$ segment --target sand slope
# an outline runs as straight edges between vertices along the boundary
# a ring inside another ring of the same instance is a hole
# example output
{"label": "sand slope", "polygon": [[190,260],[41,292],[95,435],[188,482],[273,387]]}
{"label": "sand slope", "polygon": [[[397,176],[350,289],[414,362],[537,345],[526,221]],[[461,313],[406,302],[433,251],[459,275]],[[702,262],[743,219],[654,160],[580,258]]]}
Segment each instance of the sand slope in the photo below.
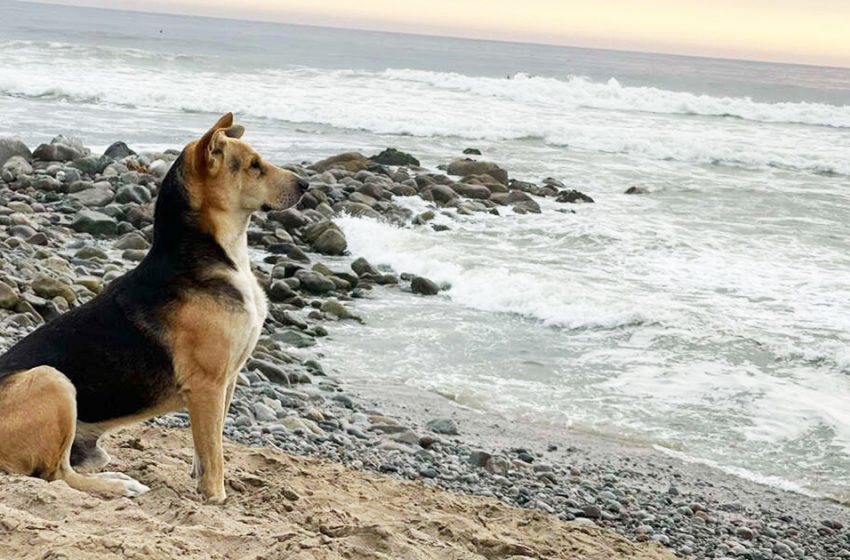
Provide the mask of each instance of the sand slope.
{"label": "sand slope", "polygon": [[200,504],[188,474],[191,458],[189,432],[142,427],[112,436],[108,442],[114,469],[123,471],[153,487],[151,492],[137,499],[105,499],[77,492],[61,482],[49,483],[35,479],[0,475],[0,554],[1,558],[78,559],[329,559],[519,559],[526,558],[602,560],[631,559],[668,559],[673,557],[655,546],[634,544],[595,527],[564,523],[543,513],[510,508],[495,501],[457,496],[409,483],[347,469],[340,465],[289,456],[276,451],[228,444],[229,501],[222,507]]}

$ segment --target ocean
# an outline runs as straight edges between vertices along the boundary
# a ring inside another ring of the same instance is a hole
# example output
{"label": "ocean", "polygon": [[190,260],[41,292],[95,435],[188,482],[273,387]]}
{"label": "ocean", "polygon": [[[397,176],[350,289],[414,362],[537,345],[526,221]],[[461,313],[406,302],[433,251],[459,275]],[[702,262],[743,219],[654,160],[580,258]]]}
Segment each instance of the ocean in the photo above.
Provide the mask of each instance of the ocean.
{"label": "ocean", "polygon": [[[474,146],[523,181],[553,177],[592,196],[597,202],[569,207],[541,199],[542,215],[438,215],[451,230],[437,234],[426,227],[398,227],[366,219],[340,218],[352,254],[451,286],[440,297],[424,298],[387,288],[354,305],[366,326],[339,324],[319,348],[326,366],[347,382],[378,392],[388,386],[433,392],[485,414],[620,439],[721,468],[733,475],[804,493],[850,500],[850,69],[789,65],[445,38],[39,5],[0,0],[0,136],[16,135],[33,147],[60,133],[76,135],[96,149],[122,139],[138,150],[179,147],[207,128],[221,113],[233,110],[248,129],[245,139],[278,163],[311,161],[351,149],[373,154],[390,145],[412,153],[433,169]],[[417,211],[425,202],[413,197],[399,202]],[[622,194],[633,185],[650,191],[640,196]]]}

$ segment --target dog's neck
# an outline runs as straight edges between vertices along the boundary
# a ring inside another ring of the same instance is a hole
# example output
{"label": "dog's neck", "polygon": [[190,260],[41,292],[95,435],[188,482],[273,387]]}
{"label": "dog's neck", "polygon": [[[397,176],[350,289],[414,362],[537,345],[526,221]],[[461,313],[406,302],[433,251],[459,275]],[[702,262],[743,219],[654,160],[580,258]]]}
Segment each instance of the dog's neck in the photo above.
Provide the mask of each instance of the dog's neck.
{"label": "dog's neck", "polygon": [[250,219],[251,213],[247,211],[233,212],[219,211],[213,217],[214,228],[208,232],[215,240],[239,269],[250,269],[250,261],[248,253],[247,230]]}

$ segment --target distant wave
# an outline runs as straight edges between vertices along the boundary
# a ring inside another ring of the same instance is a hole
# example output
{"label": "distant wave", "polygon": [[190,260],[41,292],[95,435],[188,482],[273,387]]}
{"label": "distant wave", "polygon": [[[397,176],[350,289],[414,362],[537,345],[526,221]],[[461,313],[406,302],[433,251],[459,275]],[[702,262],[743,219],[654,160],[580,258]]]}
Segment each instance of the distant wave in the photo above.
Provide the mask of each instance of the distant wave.
{"label": "distant wave", "polygon": [[[850,159],[838,148],[850,129],[850,107],[801,103],[763,104],[746,99],[716,98],[649,88],[622,87],[616,80],[598,84],[581,78],[560,79],[520,76],[510,80],[408,70],[362,71],[296,67],[234,71],[219,68],[213,59],[160,54],[136,49],[18,41],[0,43],[0,95],[38,100],[56,100],[71,104],[116,106],[141,110],[218,113],[232,110],[244,116],[276,120],[297,126],[312,124],[377,134],[460,138],[475,141],[522,140],[582,151],[628,155],[652,160],[758,169],[773,169],[827,176],[850,175]],[[716,119],[735,114],[735,122],[712,124],[684,116],[690,114]],[[809,126],[829,127],[833,130],[813,130]],[[777,130],[762,125],[779,122]]]}
{"label": "distant wave", "polygon": [[510,79],[472,77],[459,74],[411,70],[388,70],[386,74],[397,79],[415,82],[424,82],[436,88],[467,91],[482,96],[501,97],[523,102],[547,104],[558,104],[563,108],[588,108],[655,113],[734,118],[757,122],[799,124],[845,128],[850,127],[850,107],[806,102],[769,103],[757,102],[749,98],[717,97],[665,90],[652,87],[625,87],[614,77],[604,83],[594,82],[582,77],[573,76],[565,80],[519,74]]}

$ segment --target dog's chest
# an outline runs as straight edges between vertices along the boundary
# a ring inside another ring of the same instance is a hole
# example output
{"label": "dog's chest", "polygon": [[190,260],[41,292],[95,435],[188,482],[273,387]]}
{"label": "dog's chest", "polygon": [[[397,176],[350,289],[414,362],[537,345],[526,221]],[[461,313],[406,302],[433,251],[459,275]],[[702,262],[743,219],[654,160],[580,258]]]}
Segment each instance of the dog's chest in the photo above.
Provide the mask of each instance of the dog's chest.
{"label": "dog's chest", "polygon": [[250,265],[242,266],[230,276],[230,282],[241,293],[243,300],[243,312],[239,314],[240,318],[234,321],[234,328],[231,333],[231,339],[233,363],[233,368],[240,368],[248,358],[256,344],[268,311],[268,304],[265,294],[250,269]]}

